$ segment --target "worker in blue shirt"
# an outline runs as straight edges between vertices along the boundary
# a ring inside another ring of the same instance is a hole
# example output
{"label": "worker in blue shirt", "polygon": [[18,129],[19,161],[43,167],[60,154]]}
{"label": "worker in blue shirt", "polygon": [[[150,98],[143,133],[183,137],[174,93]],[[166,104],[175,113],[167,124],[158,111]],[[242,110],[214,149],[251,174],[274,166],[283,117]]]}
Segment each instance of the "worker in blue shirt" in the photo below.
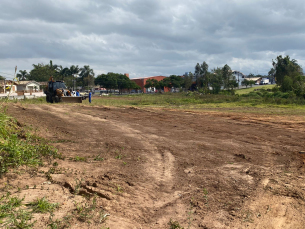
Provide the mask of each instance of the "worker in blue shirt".
{"label": "worker in blue shirt", "polygon": [[76,92],[76,96],[80,96],[80,93],[78,89]]}
{"label": "worker in blue shirt", "polygon": [[89,103],[91,103],[92,92],[90,90],[89,93]]}

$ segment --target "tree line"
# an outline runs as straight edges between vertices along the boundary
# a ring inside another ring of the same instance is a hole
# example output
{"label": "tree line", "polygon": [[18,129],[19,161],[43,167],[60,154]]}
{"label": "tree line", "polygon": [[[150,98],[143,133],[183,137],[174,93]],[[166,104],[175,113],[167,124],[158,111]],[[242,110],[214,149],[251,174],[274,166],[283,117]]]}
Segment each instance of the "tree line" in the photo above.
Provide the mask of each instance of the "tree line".
{"label": "tree line", "polygon": [[[65,80],[67,87],[80,86],[84,87],[88,86],[99,85],[109,90],[119,90],[121,94],[123,90],[141,89],[135,82],[130,80],[127,76],[119,73],[115,73],[101,74],[96,77],[93,69],[88,64],[81,67],[77,65],[72,65],[69,67],[53,64],[51,60],[49,64],[33,64],[33,68],[29,73],[25,70],[20,70],[17,76],[19,80],[32,80],[40,82],[44,81],[48,81],[49,77],[53,75],[55,79]],[[175,75],[167,77],[160,81],[153,79],[146,80],[145,88],[155,88],[158,90],[164,89],[164,87],[170,88],[177,88],[187,90],[198,90],[204,93],[218,94],[223,90],[233,91],[238,85],[236,79],[232,72],[231,68],[227,64],[222,67],[213,68],[210,72],[208,64],[205,61],[201,64],[197,63],[194,68],[194,72],[190,72],[183,77]],[[273,66],[268,73],[268,78],[275,80],[278,87],[282,92],[291,92],[298,96],[303,96],[305,99],[305,77],[302,68],[295,59],[291,59],[288,55],[284,57],[280,55],[276,59],[271,61]],[[251,80],[245,80],[241,83],[246,86],[252,86],[255,82]],[[249,74],[248,77],[250,79],[254,77],[265,77],[260,75]]]}
{"label": "tree line", "polygon": [[88,87],[89,88],[95,85],[99,85],[109,90],[115,89],[119,89],[120,93],[125,89],[130,91],[132,89],[141,89],[136,83],[132,81],[125,75],[117,73],[111,73],[98,75],[95,79],[95,74],[93,69],[88,65],[84,65],[82,68],[77,65],[72,65],[69,67],[63,67],[60,65],[53,64],[52,59],[49,64],[45,64],[41,63],[37,64],[32,64],[33,68],[29,73],[25,70],[20,70],[16,76],[20,81],[31,80],[35,81],[40,82],[48,81],[51,75],[57,80],[63,80],[68,88],[80,86],[84,88]]}
{"label": "tree line", "polygon": [[92,85],[94,81],[94,77],[95,73],[94,73],[93,69],[91,69],[89,65],[84,65],[82,68],[77,65],[72,65],[69,67],[63,67],[60,65],[53,64],[52,60],[47,64],[40,63],[38,64],[33,64],[33,69],[28,72],[25,70],[20,70],[16,76],[20,81],[25,81],[25,80],[41,82],[48,81],[51,75],[57,80],[62,80],[66,82],[67,87],[80,86],[84,87],[85,86]]}
{"label": "tree line", "polygon": [[220,68],[219,67],[215,68],[210,71],[208,70],[209,66],[205,61],[201,64],[197,63],[194,73],[190,72],[182,77],[176,75],[172,75],[160,81],[154,79],[150,79],[146,81],[145,87],[148,88],[153,87],[158,90],[163,89],[166,87],[170,89],[173,88],[178,88],[186,90],[198,90],[204,93],[208,93],[217,94],[222,90],[220,89],[228,90],[232,90],[238,86],[238,84],[235,77],[232,73],[231,68],[227,64]]}
{"label": "tree line", "polygon": [[[187,90],[197,90],[203,92],[203,93],[218,94],[223,90],[232,91],[239,85],[231,69],[227,64],[220,68],[221,67],[213,68],[210,72],[208,64],[205,61],[201,64],[197,63],[195,67],[194,72],[190,72],[182,77],[174,75],[172,75],[160,81],[153,79],[147,80],[145,86],[147,88],[153,87],[158,90],[166,88],[177,88]],[[291,92],[298,96],[303,96],[305,99],[305,76],[302,68],[295,59],[291,59],[288,55],[284,57],[280,55],[274,60],[272,60],[272,67],[268,73],[268,76],[250,74],[240,83],[246,87],[251,86],[256,82],[250,79],[253,78],[267,78],[273,82],[275,81],[279,90],[283,92]]]}

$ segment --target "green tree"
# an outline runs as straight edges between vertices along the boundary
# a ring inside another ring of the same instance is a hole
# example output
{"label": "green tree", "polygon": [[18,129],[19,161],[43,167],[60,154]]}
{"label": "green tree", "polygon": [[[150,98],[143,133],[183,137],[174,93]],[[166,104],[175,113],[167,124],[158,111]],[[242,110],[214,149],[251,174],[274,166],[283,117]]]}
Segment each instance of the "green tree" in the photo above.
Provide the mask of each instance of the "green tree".
{"label": "green tree", "polygon": [[119,89],[119,93],[122,94],[122,92],[124,89],[128,89],[130,81],[130,80],[126,75],[120,74],[116,74],[118,89]]}
{"label": "green tree", "polygon": [[189,72],[189,74],[184,76],[183,81],[182,87],[183,86],[185,90],[189,90],[193,83],[193,79],[194,77],[193,73]]}
{"label": "green tree", "polygon": [[59,66],[57,70],[59,77],[60,75],[61,80],[66,80],[64,79],[68,77],[71,76],[71,73],[69,68],[67,67],[63,68],[62,66]]}
{"label": "green tree", "polygon": [[71,76],[72,81],[71,81],[73,85],[73,91],[76,85],[76,80],[78,77],[79,71],[80,73],[80,69],[77,64],[75,67],[75,65],[71,65],[69,69]]}
{"label": "green tree", "polygon": [[241,84],[244,86],[246,86],[246,88],[249,86],[251,86],[251,88],[253,84],[254,86],[255,82],[256,81],[250,80],[244,79],[246,80],[243,80]]}
{"label": "green tree", "polygon": [[172,88],[181,88],[183,86],[184,80],[181,76],[173,75],[170,76],[165,78],[161,81],[160,82],[159,84],[163,84],[158,86],[161,88],[162,87],[167,87],[171,89]]}
{"label": "green tree", "polygon": [[246,88],[250,85],[250,81],[246,79],[245,79],[241,82],[242,86],[246,86]]}
{"label": "green tree", "polygon": [[197,63],[195,67],[194,76],[195,76],[197,88],[200,86],[200,82],[201,72],[201,67],[199,63]]}
{"label": "green tree", "polygon": [[305,77],[304,75],[300,75],[294,78],[295,82],[293,84],[292,88],[294,92],[297,96],[303,96],[305,99]]}
{"label": "green tree", "polygon": [[296,60],[292,59],[291,61],[290,58],[288,55],[285,57],[283,58],[281,55],[277,57],[275,61],[272,62],[273,66],[275,70],[275,74],[274,75],[277,83],[280,87],[282,86],[284,81],[284,77],[287,76],[292,78],[292,82],[293,80],[294,82],[298,75],[303,75],[303,73],[302,68],[298,65]]}
{"label": "green tree", "polygon": [[223,85],[224,89],[230,89],[232,85],[232,84],[231,80],[235,80],[236,81],[235,77],[232,75],[232,71],[230,67],[226,64],[222,69],[222,75]]}
{"label": "green tree", "polygon": [[210,74],[208,70],[208,65],[205,61],[200,65],[198,62],[195,67],[195,72],[194,74],[196,78],[196,83],[198,88],[202,88],[203,87],[206,92],[208,91],[210,80],[209,82],[210,76]]}
{"label": "green tree", "polygon": [[108,90],[115,89],[119,88],[118,87],[117,81],[117,77],[115,73],[109,73],[107,74],[103,74],[99,75],[95,78],[94,83],[97,85],[99,85],[107,89],[107,92],[108,94]]}
{"label": "green tree", "polygon": [[152,80],[151,79],[147,79],[149,80],[146,80],[146,82],[144,86],[146,89],[151,88],[155,87],[154,86],[154,84]]}
{"label": "green tree", "polygon": [[293,83],[292,78],[286,75],[285,77],[284,75],[284,78],[282,82],[281,91],[286,92],[292,91],[293,87]]}
{"label": "green tree", "polygon": [[45,65],[42,63],[38,63],[40,64],[33,64],[33,68],[30,72],[30,74],[28,77],[29,80],[33,80],[39,82],[48,81],[51,76],[54,76],[56,79],[57,73],[52,66],[52,68],[51,69],[50,65]]}
{"label": "green tree", "polygon": [[252,87],[255,83],[255,81],[251,80],[249,80],[249,85]]}
{"label": "green tree", "polygon": [[129,92],[129,94],[131,89],[139,90],[142,88],[134,82],[135,81],[129,80],[127,87],[127,88]]}
{"label": "green tree", "polygon": [[220,90],[221,92],[221,88],[223,85],[223,73],[221,68],[216,68],[212,70],[212,72],[210,80],[210,85],[212,88],[212,93],[215,94],[219,94]]}
{"label": "green tree", "polygon": [[17,73],[17,77],[19,81],[23,81],[28,79],[29,75],[26,70],[19,70],[19,73]]}
{"label": "green tree", "polygon": [[297,61],[293,59],[291,60],[289,56],[284,57],[284,59],[281,55],[277,57],[275,61],[273,61],[273,66],[275,70],[274,76],[276,80],[277,85],[280,86],[280,90],[284,92],[293,91],[297,96],[301,96],[305,97],[305,80],[303,71],[300,65],[298,65]]}
{"label": "green tree", "polygon": [[268,71],[268,76],[270,80],[270,81],[272,84],[275,80],[275,74],[276,72],[274,68],[271,68],[269,72]]}
{"label": "green tree", "polygon": [[238,83],[234,78],[233,80],[229,80],[228,87],[229,88],[230,88],[233,92],[234,88],[238,87]]}
{"label": "green tree", "polygon": [[146,89],[150,88],[154,88],[158,90],[162,89],[164,82],[159,81],[155,79],[148,79],[145,84],[144,86]]}
{"label": "green tree", "polygon": [[0,75],[0,80],[5,80],[5,77],[4,77]]}
{"label": "green tree", "polygon": [[85,86],[89,86],[87,87],[91,86],[94,81],[94,78],[95,74],[93,69],[91,69],[89,65],[84,65],[84,67],[80,68],[80,70],[79,77],[80,75],[79,81],[82,85],[83,87]]}

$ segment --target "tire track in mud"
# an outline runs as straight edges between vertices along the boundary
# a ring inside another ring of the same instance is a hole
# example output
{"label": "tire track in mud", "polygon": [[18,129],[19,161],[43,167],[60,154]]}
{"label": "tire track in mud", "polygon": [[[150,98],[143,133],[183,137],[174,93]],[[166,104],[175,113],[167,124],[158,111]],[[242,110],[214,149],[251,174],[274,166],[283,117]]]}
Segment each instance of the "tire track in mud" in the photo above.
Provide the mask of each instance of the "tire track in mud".
{"label": "tire track in mud", "polygon": [[[147,174],[156,181],[158,185],[169,186],[170,188],[173,183],[173,176],[172,172],[174,169],[174,163],[175,159],[171,152],[156,146],[159,140],[164,141],[165,139],[156,135],[150,134],[146,134],[139,130],[134,129],[127,124],[122,122],[114,121],[107,119],[103,119],[99,117],[93,116],[89,114],[73,113],[74,117],[78,117],[80,119],[77,121],[84,120],[84,124],[88,125],[88,120],[96,122],[103,122],[104,126],[110,124],[113,128],[107,128],[119,132],[128,138],[132,138],[138,140],[139,142],[147,152],[146,156],[148,161],[145,166],[144,165]],[[66,111],[65,108],[49,107],[53,111],[52,113],[61,118],[67,120],[68,116],[61,114]],[[95,126],[90,126],[90,132],[93,132],[92,137],[99,133]],[[68,122],[74,123],[71,118]],[[38,107],[38,109],[43,110]]]}
{"label": "tire track in mud", "polygon": [[[107,126],[107,129],[116,132],[118,132],[128,140],[130,138],[137,141],[142,147],[145,152],[146,161],[143,166],[143,169],[149,178],[145,181],[137,184],[137,186],[133,188],[133,198],[127,201],[133,204],[133,211],[137,213],[141,218],[142,213],[154,214],[156,210],[167,206],[171,203],[175,203],[181,196],[181,191],[175,191],[174,194],[172,189],[175,183],[174,177],[175,171],[175,158],[168,148],[163,145],[169,146],[168,140],[153,134],[145,133],[132,127],[128,124],[115,120],[105,119],[89,114],[80,113],[81,111],[73,113],[73,118],[72,118],[64,114],[70,111],[63,107],[49,106],[44,109],[44,107],[34,107],[41,112],[50,112],[55,116],[73,125],[73,123],[83,124],[87,126],[81,133],[86,136],[90,134],[91,138],[90,141],[102,141],[99,132],[100,125]],[[167,221],[168,219],[165,214],[161,219],[160,223]],[[141,203],[141,206],[134,205],[134,203]]]}

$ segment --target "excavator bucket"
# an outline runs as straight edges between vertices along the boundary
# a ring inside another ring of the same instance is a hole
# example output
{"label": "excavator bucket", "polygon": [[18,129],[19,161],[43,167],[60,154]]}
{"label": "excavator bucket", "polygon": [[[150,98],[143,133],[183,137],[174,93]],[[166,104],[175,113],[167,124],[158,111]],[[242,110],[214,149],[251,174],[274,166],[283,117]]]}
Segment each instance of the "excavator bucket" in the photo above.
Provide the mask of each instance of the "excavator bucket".
{"label": "excavator bucket", "polygon": [[82,103],[82,97],[80,96],[75,96],[77,97],[73,96],[64,96],[61,98],[63,103]]}

